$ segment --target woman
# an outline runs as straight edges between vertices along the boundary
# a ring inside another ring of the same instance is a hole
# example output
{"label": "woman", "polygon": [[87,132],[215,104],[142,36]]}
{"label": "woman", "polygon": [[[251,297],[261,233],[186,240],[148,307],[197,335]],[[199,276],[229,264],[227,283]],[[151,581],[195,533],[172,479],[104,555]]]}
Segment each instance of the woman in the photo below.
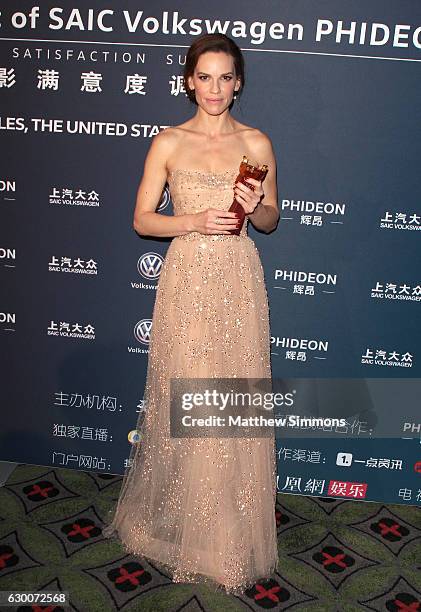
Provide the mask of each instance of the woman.
{"label": "woman", "polygon": [[[146,159],[134,215],[134,227],[139,235],[173,237],[161,271],[154,308],[145,394],[146,412],[143,423],[138,423],[140,443],[132,447],[130,468],[126,471],[114,519],[105,531],[106,537],[116,531],[127,550],[168,571],[174,582],[205,582],[229,593],[240,593],[260,579],[267,578],[278,566],[275,514],[276,471],[274,438],[174,438],[169,433],[169,404],[170,378],[271,378],[268,304],[263,272],[257,248],[247,233],[248,220],[259,230],[269,232],[275,228],[278,220],[275,159],[269,138],[258,130],[239,123],[230,115],[230,107],[244,87],[244,66],[241,51],[230,38],[218,34],[199,37],[188,50],[184,76],[187,95],[197,107],[195,115],[183,124],[167,129],[154,138]],[[270,167],[265,182],[249,179],[250,187],[234,182],[243,156]],[[167,180],[174,206],[174,216],[165,216],[155,212]],[[236,213],[228,212],[234,194],[245,210],[246,218],[239,236],[229,233],[237,224]]]}

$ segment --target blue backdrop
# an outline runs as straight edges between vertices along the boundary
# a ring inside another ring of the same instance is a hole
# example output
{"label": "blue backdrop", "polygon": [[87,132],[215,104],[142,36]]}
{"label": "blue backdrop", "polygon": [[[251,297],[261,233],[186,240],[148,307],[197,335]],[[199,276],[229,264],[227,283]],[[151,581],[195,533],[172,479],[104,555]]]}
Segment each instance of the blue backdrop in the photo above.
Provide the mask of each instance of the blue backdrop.
{"label": "blue backdrop", "polygon": [[[335,388],[336,413],[347,418],[347,426],[329,433],[318,427],[305,440],[291,428],[278,438],[278,489],[284,492],[416,504],[421,502],[420,331],[420,191],[421,122],[420,118],[421,6],[416,1],[342,0],[263,2],[161,2],[154,7],[144,2],[108,3],[75,1],[60,9],[48,1],[37,7],[25,0],[18,5],[5,1],[1,12],[0,121],[2,145],[0,253],[1,302],[0,313],[3,406],[0,415],[0,460],[123,474],[138,416],[142,410],[151,318],[159,272],[169,241],[140,238],[132,228],[135,197],[150,139],[161,130],[186,120],[195,110],[184,95],[181,78],[187,46],[201,33],[220,30],[233,37],[243,50],[247,69],[247,89],[232,111],[238,119],[270,134],[277,155],[280,220],[277,231],[268,236],[249,228],[263,261],[270,304],[273,377],[285,379],[358,379],[364,402],[349,401],[346,382]],[[172,215],[171,196],[166,188],[158,211]]]}

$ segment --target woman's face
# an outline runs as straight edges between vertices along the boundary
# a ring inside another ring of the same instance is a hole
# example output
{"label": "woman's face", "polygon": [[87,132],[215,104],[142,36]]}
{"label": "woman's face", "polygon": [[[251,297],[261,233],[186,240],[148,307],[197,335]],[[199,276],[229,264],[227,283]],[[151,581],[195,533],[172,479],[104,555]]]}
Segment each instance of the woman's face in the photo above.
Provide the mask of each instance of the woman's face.
{"label": "woman's face", "polygon": [[188,79],[189,88],[195,90],[196,101],[201,108],[211,115],[219,115],[225,111],[231,104],[234,94],[240,88],[241,82],[239,78],[235,74],[234,61],[232,56],[224,52],[213,52],[209,51],[200,55],[195,68],[193,76]]}

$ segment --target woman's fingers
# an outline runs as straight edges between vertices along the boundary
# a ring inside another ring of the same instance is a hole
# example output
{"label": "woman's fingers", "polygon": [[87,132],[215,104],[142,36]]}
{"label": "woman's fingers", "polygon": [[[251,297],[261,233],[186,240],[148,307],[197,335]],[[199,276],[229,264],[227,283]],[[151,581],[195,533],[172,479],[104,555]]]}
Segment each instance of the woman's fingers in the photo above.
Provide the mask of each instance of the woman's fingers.
{"label": "woman's fingers", "polygon": [[220,233],[229,234],[234,228],[238,227],[238,223],[239,217],[235,212],[226,211],[217,209],[208,209],[208,219],[207,228],[210,233],[215,234]]}
{"label": "woman's fingers", "polygon": [[[261,181],[258,181],[254,179],[247,179],[251,186],[249,187],[240,182],[236,183],[234,191],[236,199],[242,205],[245,210],[246,214],[251,214],[254,210],[264,194]],[[253,189],[250,187],[253,186]]]}
{"label": "woman's fingers", "polygon": [[239,193],[247,195],[253,200],[254,199],[260,200],[264,194],[262,186],[262,182],[254,179],[247,179],[251,186],[247,186],[240,182],[236,183],[234,190],[236,194]]}
{"label": "woman's fingers", "polygon": [[258,187],[261,185],[261,181],[259,181],[251,177],[248,178],[244,180],[254,187]]}

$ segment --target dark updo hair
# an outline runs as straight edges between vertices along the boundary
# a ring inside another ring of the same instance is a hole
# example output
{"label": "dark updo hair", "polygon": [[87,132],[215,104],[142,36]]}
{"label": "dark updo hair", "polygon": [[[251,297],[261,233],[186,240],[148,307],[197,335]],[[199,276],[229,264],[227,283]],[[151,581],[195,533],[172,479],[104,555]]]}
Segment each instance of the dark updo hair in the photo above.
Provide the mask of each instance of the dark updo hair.
{"label": "dark updo hair", "polygon": [[186,60],[184,71],[184,84],[187,95],[191,102],[197,104],[195,96],[195,91],[190,89],[188,83],[188,78],[193,76],[199,57],[206,52],[224,52],[233,58],[236,75],[241,81],[241,85],[236,95],[240,95],[243,89],[245,82],[245,78],[244,59],[241,50],[235,42],[227,36],[222,34],[207,34],[199,37],[194,41],[187,51]]}

